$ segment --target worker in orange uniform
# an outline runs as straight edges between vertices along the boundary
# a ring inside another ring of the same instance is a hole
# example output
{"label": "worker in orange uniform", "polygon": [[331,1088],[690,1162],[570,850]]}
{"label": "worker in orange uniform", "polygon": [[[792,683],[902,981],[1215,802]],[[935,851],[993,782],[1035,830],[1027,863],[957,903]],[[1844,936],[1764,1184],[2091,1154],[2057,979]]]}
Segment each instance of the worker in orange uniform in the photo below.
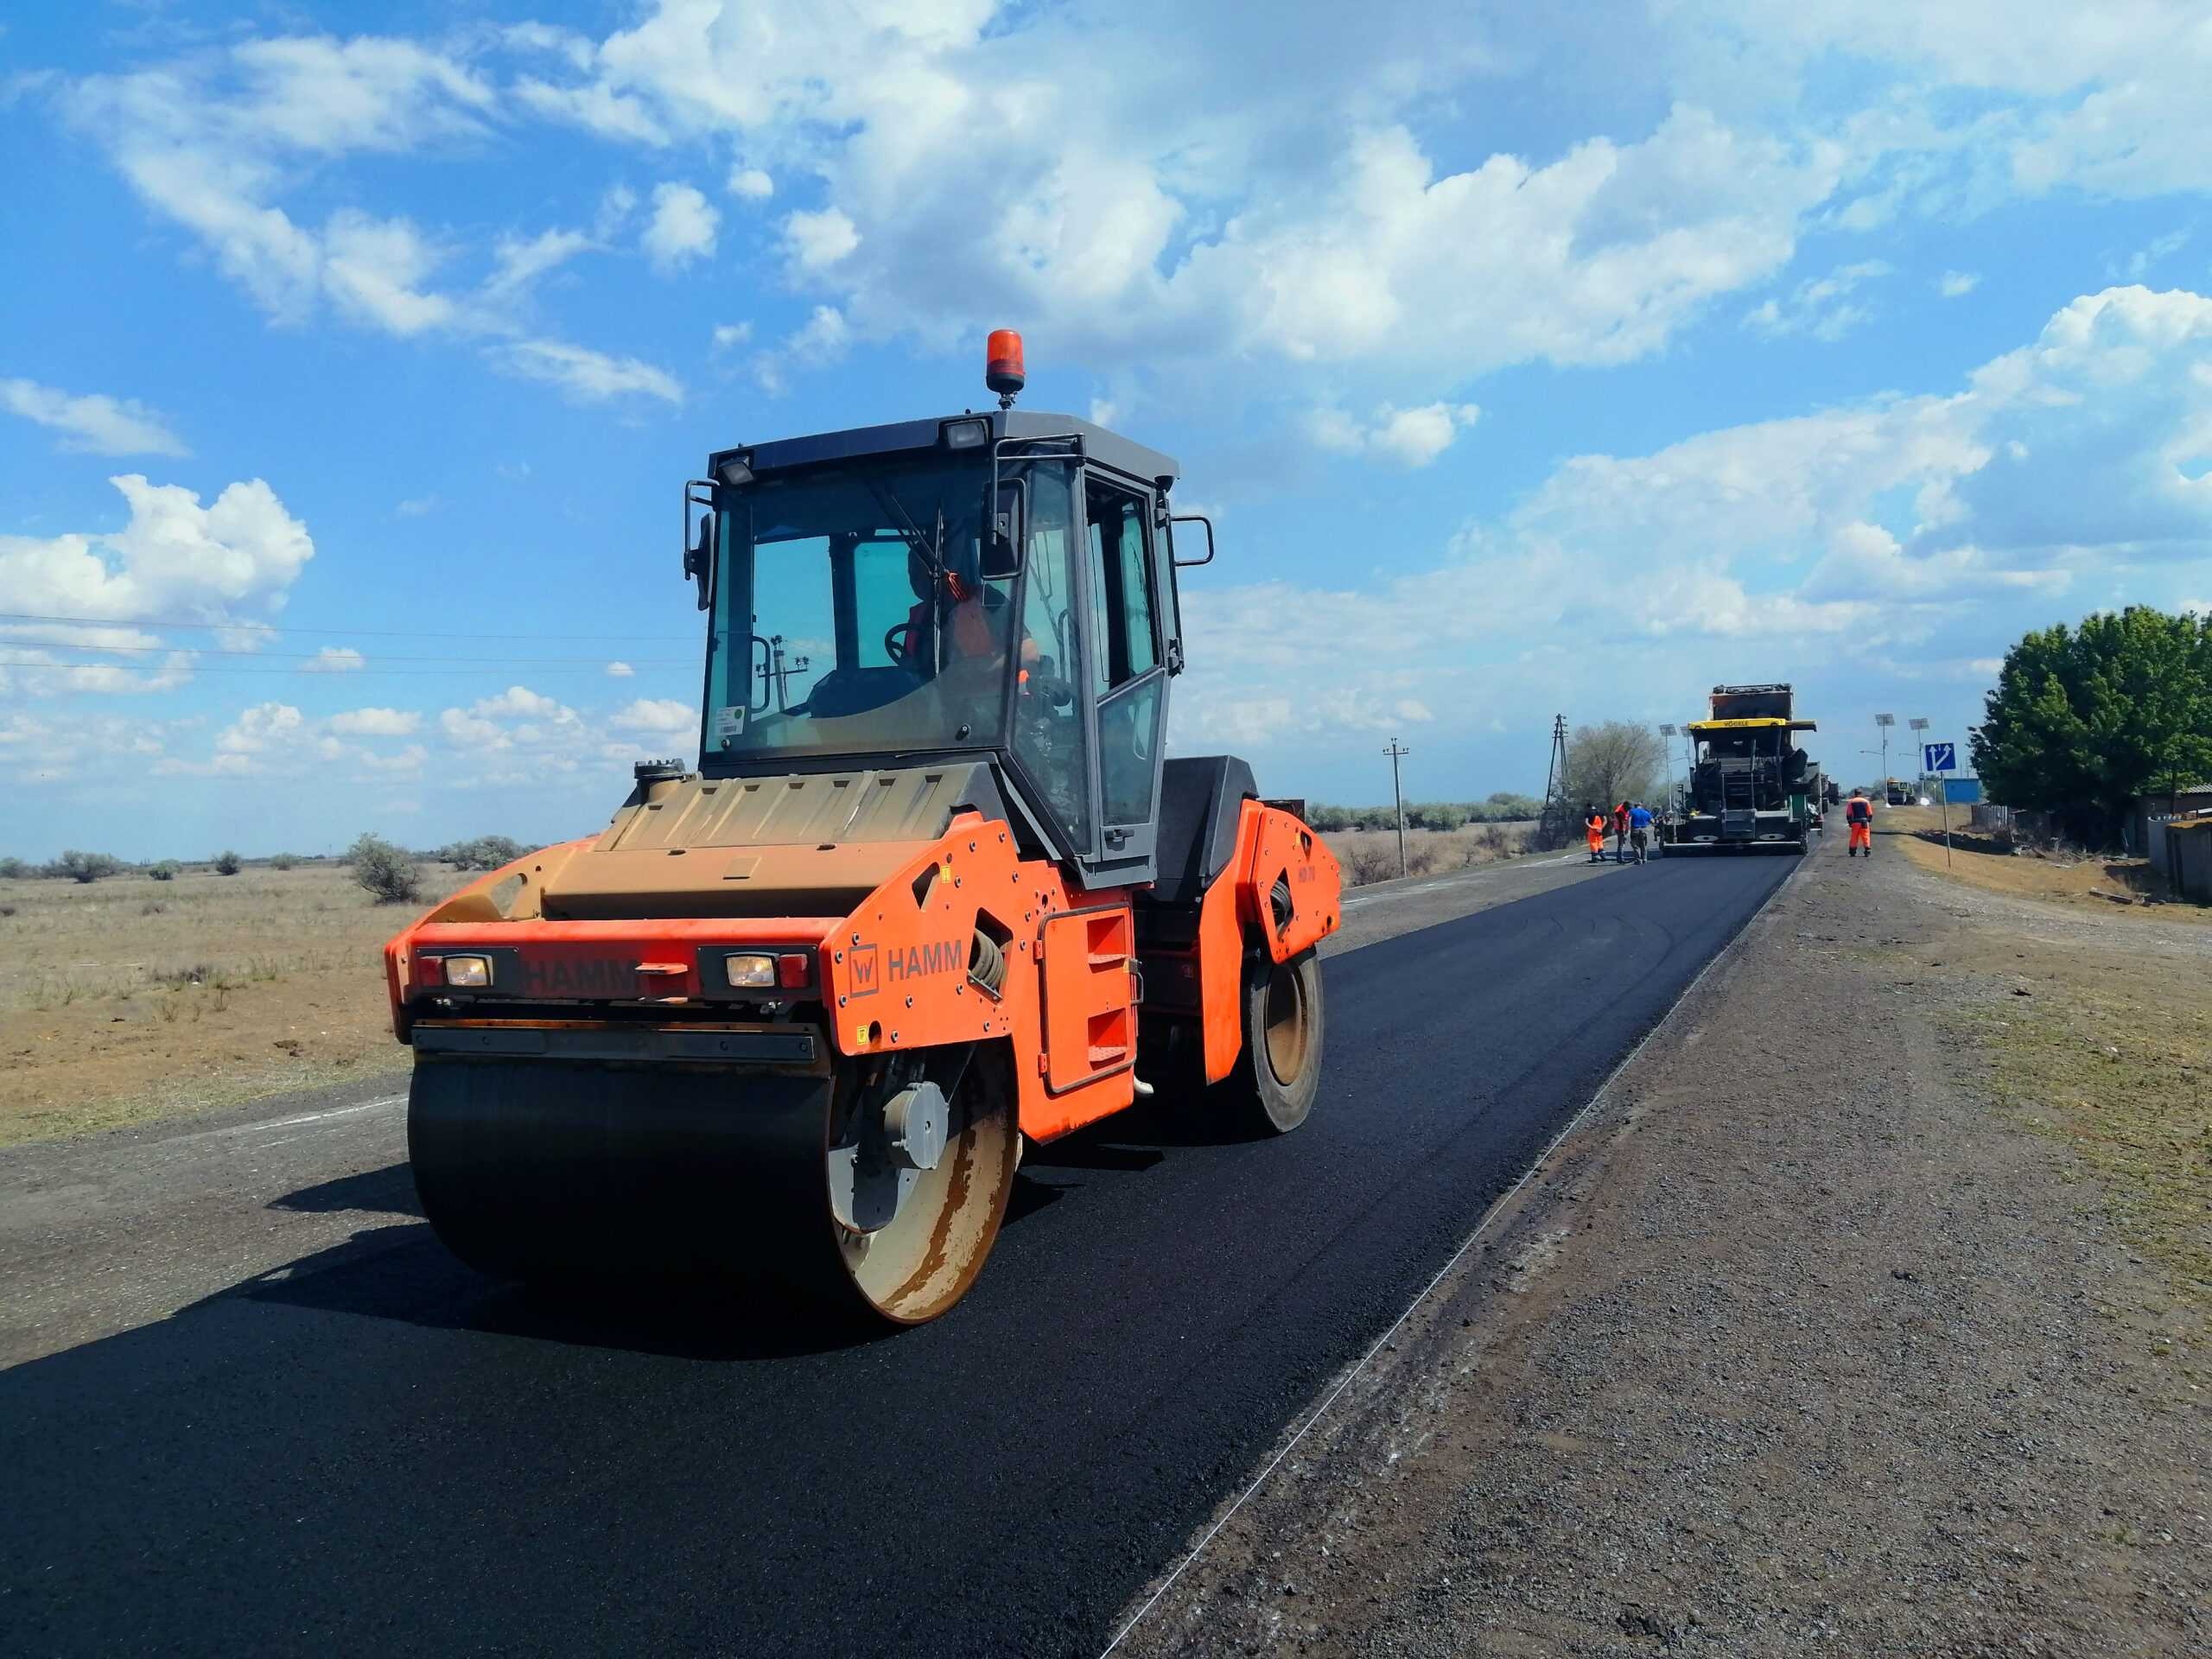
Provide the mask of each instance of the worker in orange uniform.
{"label": "worker in orange uniform", "polygon": [[1624,800],[1616,807],[1612,815],[1611,825],[1615,841],[1615,862],[1625,863],[1630,821],[1630,805]]}
{"label": "worker in orange uniform", "polygon": [[1605,814],[1596,808],[1588,808],[1586,823],[1590,862],[1603,862],[1605,833],[1607,821]]}
{"label": "worker in orange uniform", "polygon": [[1854,790],[1845,806],[1845,815],[1848,829],[1847,856],[1858,856],[1862,852],[1871,858],[1871,831],[1872,808],[1863,790]]}

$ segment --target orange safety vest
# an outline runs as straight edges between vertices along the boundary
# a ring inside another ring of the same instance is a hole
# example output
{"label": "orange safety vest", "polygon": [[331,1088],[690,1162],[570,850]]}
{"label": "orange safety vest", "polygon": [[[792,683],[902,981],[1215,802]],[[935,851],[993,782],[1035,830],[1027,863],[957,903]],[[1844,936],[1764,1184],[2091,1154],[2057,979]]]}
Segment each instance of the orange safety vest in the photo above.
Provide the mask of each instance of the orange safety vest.
{"label": "orange safety vest", "polygon": [[1863,798],[1854,797],[1846,804],[1846,820],[1852,824],[1871,824],[1872,812],[1871,803]]}

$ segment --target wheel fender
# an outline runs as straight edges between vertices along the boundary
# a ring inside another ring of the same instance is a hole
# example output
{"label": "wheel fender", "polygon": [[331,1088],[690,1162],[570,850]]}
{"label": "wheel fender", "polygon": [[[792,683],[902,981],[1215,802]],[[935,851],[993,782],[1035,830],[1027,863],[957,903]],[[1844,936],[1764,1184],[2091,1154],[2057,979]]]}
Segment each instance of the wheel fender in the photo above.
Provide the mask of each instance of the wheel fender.
{"label": "wheel fender", "polygon": [[1261,937],[1272,960],[1280,963],[1317,944],[1341,925],[1341,871],[1338,861],[1318,835],[1291,813],[1248,799],[1241,825],[1237,912],[1243,925]]}

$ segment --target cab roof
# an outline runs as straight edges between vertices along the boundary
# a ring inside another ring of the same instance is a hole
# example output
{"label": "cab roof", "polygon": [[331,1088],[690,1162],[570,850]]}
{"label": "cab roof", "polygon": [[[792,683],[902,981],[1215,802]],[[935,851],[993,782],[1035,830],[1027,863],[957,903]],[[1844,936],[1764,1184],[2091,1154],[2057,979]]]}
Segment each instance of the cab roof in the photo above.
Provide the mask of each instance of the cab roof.
{"label": "cab roof", "polygon": [[1088,421],[1062,414],[1016,409],[973,411],[779,440],[715,452],[709,459],[708,476],[729,455],[744,455],[756,473],[868,457],[948,449],[944,429],[950,424],[981,420],[991,423],[993,440],[1073,437],[1080,439],[1085,457],[1145,483],[1180,478],[1179,465],[1175,460]]}

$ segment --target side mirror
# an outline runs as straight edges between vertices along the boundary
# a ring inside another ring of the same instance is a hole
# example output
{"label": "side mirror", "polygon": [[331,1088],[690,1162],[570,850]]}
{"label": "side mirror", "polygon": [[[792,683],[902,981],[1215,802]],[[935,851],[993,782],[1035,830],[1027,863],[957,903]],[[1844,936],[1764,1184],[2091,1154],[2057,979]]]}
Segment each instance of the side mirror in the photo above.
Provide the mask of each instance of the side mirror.
{"label": "side mirror", "polygon": [[[1169,518],[1169,541],[1171,562],[1178,568],[1192,568],[1211,563],[1216,551],[1212,529],[1210,520],[1203,515],[1175,515]],[[1183,523],[1195,523],[1205,527],[1207,550],[1205,557],[1185,560],[1175,555],[1175,536],[1173,526]]]}
{"label": "side mirror", "polygon": [[[685,543],[683,558],[683,575],[697,583],[697,608],[704,612],[710,607],[713,598],[717,550],[716,519],[710,496],[702,499],[694,491],[713,486],[696,483],[685,486]],[[694,508],[703,509],[694,529],[691,520]]]}
{"label": "side mirror", "polygon": [[1022,552],[1026,541],[1026,489],[1022,480],[1000,480],[995,486],[995,499],[991,506],[988,532],[981,558],[981,574],[986,580],[1009,577],[1020,573],[1023,562]]}

